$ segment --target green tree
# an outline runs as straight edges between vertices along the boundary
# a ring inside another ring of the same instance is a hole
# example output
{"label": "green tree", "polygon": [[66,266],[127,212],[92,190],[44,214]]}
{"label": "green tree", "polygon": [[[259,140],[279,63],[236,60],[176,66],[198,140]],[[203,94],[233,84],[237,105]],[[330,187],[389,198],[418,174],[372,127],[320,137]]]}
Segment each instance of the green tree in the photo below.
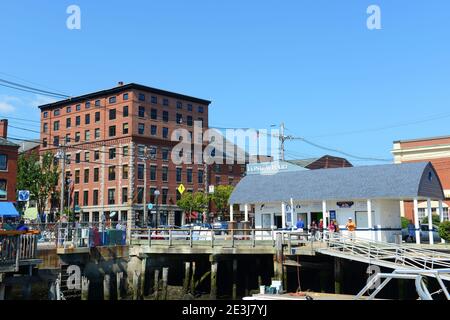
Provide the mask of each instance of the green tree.
{"label": "green tree", "polygon": [[227,185],[228,186],[222,185],[215,187],[214,193],[211,195],[211,199],[214,203],[217,209],[220,212],[222,219],[224,215],[228,208],[229,203],[229,199],[233,190],[233,186]]}
{"label": "green tree", "polygon": [[18,164],[17,187],[20,190],[30,190],[30,199],[36,201],[37,207],[39,214],[43,213],[50,197],[56,190],[59,178],[58,166],[54,164],[54,155],[50,152],[46,152],[39,160],[39,156],[35,153],[28,155],[22,155],[19,157]]}
{"label": "green tree", "polygon": [[408,225],[410,220],[404,217],[401,217],[401,221],[402,227],[403,229],[407,228]]}
{"label": "green tree", "polygon": [[[439,226],[440,222],[440,216],[437,214],[432,214],[432,224],[438,226]],[[428,216],[426,216],[421,220],[422,224],[424,224],[428,225]]]}
{"label": "green tree", "polygon": [[201,212],[207,207],[208,203],[208,198],[204,193],[200,192],[193,193],[189,192],[185,192],[182,196],[177,202],[177,206],[184,210],[187,214],[188,212],[190,217],[193,211]]}
{"label": "green tree", "polygon": [[438,229],[439,235],[441,238],[447,241],[450,241],[450,221],[445,221],[440,224]]}

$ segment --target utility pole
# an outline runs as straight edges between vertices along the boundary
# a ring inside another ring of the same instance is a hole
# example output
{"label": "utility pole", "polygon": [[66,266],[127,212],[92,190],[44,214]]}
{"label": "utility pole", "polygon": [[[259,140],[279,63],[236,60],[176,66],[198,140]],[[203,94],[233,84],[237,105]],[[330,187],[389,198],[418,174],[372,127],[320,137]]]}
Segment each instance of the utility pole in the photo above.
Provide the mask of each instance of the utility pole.
{"label": "utility pole", "polygon": [[281,161],[283,161],[285,160],[285,156],[284,143],[286,139],[286,138],[284,134],[285,129],[284,122],[282,122],[280,126],[280,157]]}
{"label": "utility pole", "polygon": [[66,154],[65,145],[60,145],[60,148],[58,152],[57,157],[62,161],[61,166],[61,184],[60,205],[60,216],[61,218],[64,214],[65,196],[65,182],[66,184],[65,177],[65,172]]}

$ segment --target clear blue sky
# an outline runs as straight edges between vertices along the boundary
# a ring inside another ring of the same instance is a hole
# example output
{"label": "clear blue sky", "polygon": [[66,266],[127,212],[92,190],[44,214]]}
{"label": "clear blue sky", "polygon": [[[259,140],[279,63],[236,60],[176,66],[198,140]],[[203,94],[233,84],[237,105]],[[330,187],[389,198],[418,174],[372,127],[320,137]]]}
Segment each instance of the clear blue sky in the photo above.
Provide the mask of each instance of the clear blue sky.
{"label": "clear blue sky", "polygon": [[[366,0],[294,0],[272,1],[238,0],[90,1],[84,0],[56,1],[52,0],[22,1],[1,1],[0,8],[0,71],[59,91],[77,95],[114,86],[117,81],[134,82],[213,100],[210,111],[210,123],[216,126],[265,128],[284,121],[289,131],[323,145],[337,148],[356,155],[391,159],[392,140],[450,134],[447,124],[450,120],[450,1],[400,0],[392,1]],[[36,104],[46,102],[45,98],[0,87],[0,114],[39,120]],[[298,142],[287,142],[286,150],[297,158],[322,155],[326,151]],[[368,30],[366,26],[367,8],[372,3],[381,7],[382,30]],[[67,30],[66,25],[66,8],[72,4],[81,6],[81,30]],[[11,129],[11,135],[29,137],[38,134]],[[373,131],[366,130],[413,122],[414,124]],[[18,80],[1,73],[0,78]],[[359,165],[373,162],[353,161]],[[339,134],[347,131],[360,133]],[[448,117],[435,117],[443,113]]]}

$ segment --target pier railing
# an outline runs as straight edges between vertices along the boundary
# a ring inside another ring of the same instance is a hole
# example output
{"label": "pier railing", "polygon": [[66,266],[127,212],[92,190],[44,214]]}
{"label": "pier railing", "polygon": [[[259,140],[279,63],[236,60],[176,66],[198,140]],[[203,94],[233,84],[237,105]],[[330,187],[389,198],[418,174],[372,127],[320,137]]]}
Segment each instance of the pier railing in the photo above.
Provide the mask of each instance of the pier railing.
{"label": "pier railing", "polygon": [[36,259],[37,247],[37,242],[38,234],[27,234],[23,231],[0,231],[0,271],[5,272],[14,272],[18,270],[19,266],[22,261]]}
{"label": "pier railing", "polygon": [[175,229],[171,228],[167,229],[157,228],[135,228],[131,230],[131,245],[163,246],[184,246],[188,247],[199,246],[206,246],[213,247],[218,246],[235,248],[239,246],[254,247],[260,246],[269,247],[276,247],[276,234],[282,234],[283,244],[290,246],[297,246],[307,244],[310,240],[308,234],[303,232],[289,232],[273,229],[231,229],[227,230],[215,229]]}
{"label": "pier railing", "polygon": [[61,223],[56,225],[56,244],[57,248],[71,249],[76,248],[86,248],[104,246],[126,245],[126,226],[124,225],[117,229],[112,228],[101,223]]}
{"label": "pier railing", "polygon": [[344,258],[349,257],[354,259],[358,258],[367,262],[394,268],[400,267],[414,269],[430,270],[444,268],[450,268],[450,254],[432,250],[412,247],[393,243],[381,242],[358,238],[354,238],[347,235],[331,234],[323,239],[327,246],[326,248],[320,249],[317,251],[330,255],[339,256]]}

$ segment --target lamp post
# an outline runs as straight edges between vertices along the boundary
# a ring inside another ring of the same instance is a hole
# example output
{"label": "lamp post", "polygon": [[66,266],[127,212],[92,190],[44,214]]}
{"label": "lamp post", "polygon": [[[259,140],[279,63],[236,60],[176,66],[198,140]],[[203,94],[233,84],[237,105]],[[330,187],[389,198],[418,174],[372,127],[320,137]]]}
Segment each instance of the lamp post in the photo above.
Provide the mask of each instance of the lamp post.
{"label": "lamp post", "polygon": [[155,222],[155,228],[159,227],[158,226],[158,219],[159,211],[158,200],[160,193],[160,191],[156,189],[154,192],[155,200],[156,211]]}

